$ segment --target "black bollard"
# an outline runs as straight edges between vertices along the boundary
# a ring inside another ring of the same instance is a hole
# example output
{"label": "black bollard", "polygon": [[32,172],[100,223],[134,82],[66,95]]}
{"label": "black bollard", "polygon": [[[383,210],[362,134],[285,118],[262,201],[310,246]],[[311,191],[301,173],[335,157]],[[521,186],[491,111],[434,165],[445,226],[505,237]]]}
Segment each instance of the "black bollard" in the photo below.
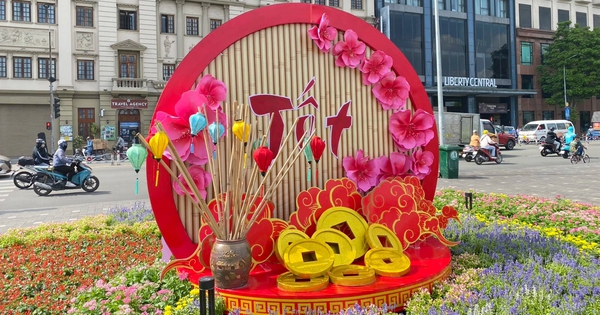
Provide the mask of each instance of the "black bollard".
{"label": "black bollard", "polygon": [[470,192],[466,192],[465,195],[465,206],[468,210],[472,210],[473,196],[474,195]]}
{"label": "black bollard", "polygon": [[215,282],[213,277],[202,277],[199,282],[200,292],[200,315],[207,315],[207,293],[208,295],[208,315],[215,315],[215,296],[214,294]]}

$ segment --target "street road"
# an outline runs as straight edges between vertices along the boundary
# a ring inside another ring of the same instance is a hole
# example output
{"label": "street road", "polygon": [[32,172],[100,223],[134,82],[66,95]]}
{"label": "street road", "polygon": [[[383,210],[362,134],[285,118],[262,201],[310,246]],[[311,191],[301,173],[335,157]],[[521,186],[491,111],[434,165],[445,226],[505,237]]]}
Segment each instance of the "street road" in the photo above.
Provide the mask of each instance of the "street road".
{"label": "street road", "polygon": [[[592,157],[591,163],[572,165],[569,161],[555,155],[544,157],[540,156],[537,145],[526,145],[518,146],[512,151],[502,150],[504,160],[502,164],[488,163],[477,165],[473,162],[467,162],[461,159],[459,163],[459,179],[438,179],[437,189],[449,187],[465,191],[471,189],[482,192],[493,192],[511,194],[521,194],[553,198],[559,195],[565,198],[600,205],[600,195],[596,190],[600,188],[600,140],[589,145],[588,154]],[[102,162],[91,164],[94,174],[100,179],[100,187],[95,193],[87,193],[80,189],[54,192],[45,197],[38,197],[32,189],[20,190],[15,187],[10,177],[0,177],[0,234],[11,228],[35,226],[43,222],[63,222],[78,219],[85,216],[107,213],[112,206],[129,206],[138,201],[145,202],[149,207],[149,202],[144,167],[139,174],[139,195],[134,195],[136,174],[129,163],[125,162],[118,166]]]}

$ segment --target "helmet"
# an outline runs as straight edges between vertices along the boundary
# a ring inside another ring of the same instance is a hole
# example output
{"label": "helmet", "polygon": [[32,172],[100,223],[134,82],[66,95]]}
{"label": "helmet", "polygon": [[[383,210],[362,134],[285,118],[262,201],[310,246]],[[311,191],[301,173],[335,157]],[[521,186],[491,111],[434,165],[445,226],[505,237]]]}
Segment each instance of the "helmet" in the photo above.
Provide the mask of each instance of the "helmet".
{"label": "helmet", "polygon": [[550,131],[554,131],[555,129],[555,127],[552,127],[551,126]]}
{"label": "helmet", "polygon": [[38,138],[37,140],[36,138],[36,144],[45,144],[45,141],[42,139]]}
{"label": "helmet", "polygon": [[68,146],[68,142],[63,139],[60,139],[58,142],[59,149],[60,147],[61,149],[66,150]]}
{"label": "helmet", "polygon": [[473,130],[473,133],[478,133],[478,131],[477,130]]}
{"label": "helmet", "polygon": [[488,134],[488,130],[484,130],[483,133],[484,134]]}

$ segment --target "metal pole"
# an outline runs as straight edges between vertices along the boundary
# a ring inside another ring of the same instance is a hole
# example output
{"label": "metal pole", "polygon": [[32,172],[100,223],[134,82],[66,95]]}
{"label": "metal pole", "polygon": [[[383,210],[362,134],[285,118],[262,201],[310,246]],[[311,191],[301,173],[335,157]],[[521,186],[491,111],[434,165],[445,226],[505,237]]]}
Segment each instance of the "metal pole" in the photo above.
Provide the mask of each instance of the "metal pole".
{"label": "metal pole", "polygon": [[566,68],[564,64],[563,67],[563,77],[564,99],[564,104],[566,107],[567,102],[566,87]]}
{"label": "metal pole", "polygon": [[53,104],[54,102],[53,81],[51,73],[52,54],[51,43],[52,45],[51,34],[51,27],[49,17],[49,5],[45,5],[46,9],[46,13],[47,21],[49,26],[48,30],[49,48],[49,58],[47,66],[48,68],[48,77],[50,93],[50,110],[51,132],[51,152],[53,153],[55,152],[54,148],[55,144],[54,134],[55,128],[54,117]]}
{"label": "metal pole", "polygon": [[436,58],[437,85],[437,92],[438,114],[438,129],[440,145],[444,145],[444,122],[443,118],[444,106],[443,102],[442,79],[441,52],[439,22],[438,1],[432,1],[435,7],[434,11],[435,19],[435,36]]}

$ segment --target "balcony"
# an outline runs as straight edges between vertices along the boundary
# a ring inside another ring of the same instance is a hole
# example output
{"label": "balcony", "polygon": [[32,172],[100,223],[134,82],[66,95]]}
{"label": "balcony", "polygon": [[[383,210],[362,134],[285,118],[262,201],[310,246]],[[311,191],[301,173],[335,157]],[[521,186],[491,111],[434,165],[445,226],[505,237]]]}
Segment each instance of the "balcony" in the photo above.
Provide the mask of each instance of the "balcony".
{"label": "balcony", "polygon": [[575,0],[575,2],[582,4],[588,4],[592,3],[592,0]]}
{"label": "balcony", "polygon": [[148,96],[148,80],[140,78],[112,78],[113,83],[112,92],[113,95],[126,94],[135,94],[143,96]]}
{"label": "balcony", "polygon": [[600,6],[600,0],[593,0],[592,3],[594,6]]}

